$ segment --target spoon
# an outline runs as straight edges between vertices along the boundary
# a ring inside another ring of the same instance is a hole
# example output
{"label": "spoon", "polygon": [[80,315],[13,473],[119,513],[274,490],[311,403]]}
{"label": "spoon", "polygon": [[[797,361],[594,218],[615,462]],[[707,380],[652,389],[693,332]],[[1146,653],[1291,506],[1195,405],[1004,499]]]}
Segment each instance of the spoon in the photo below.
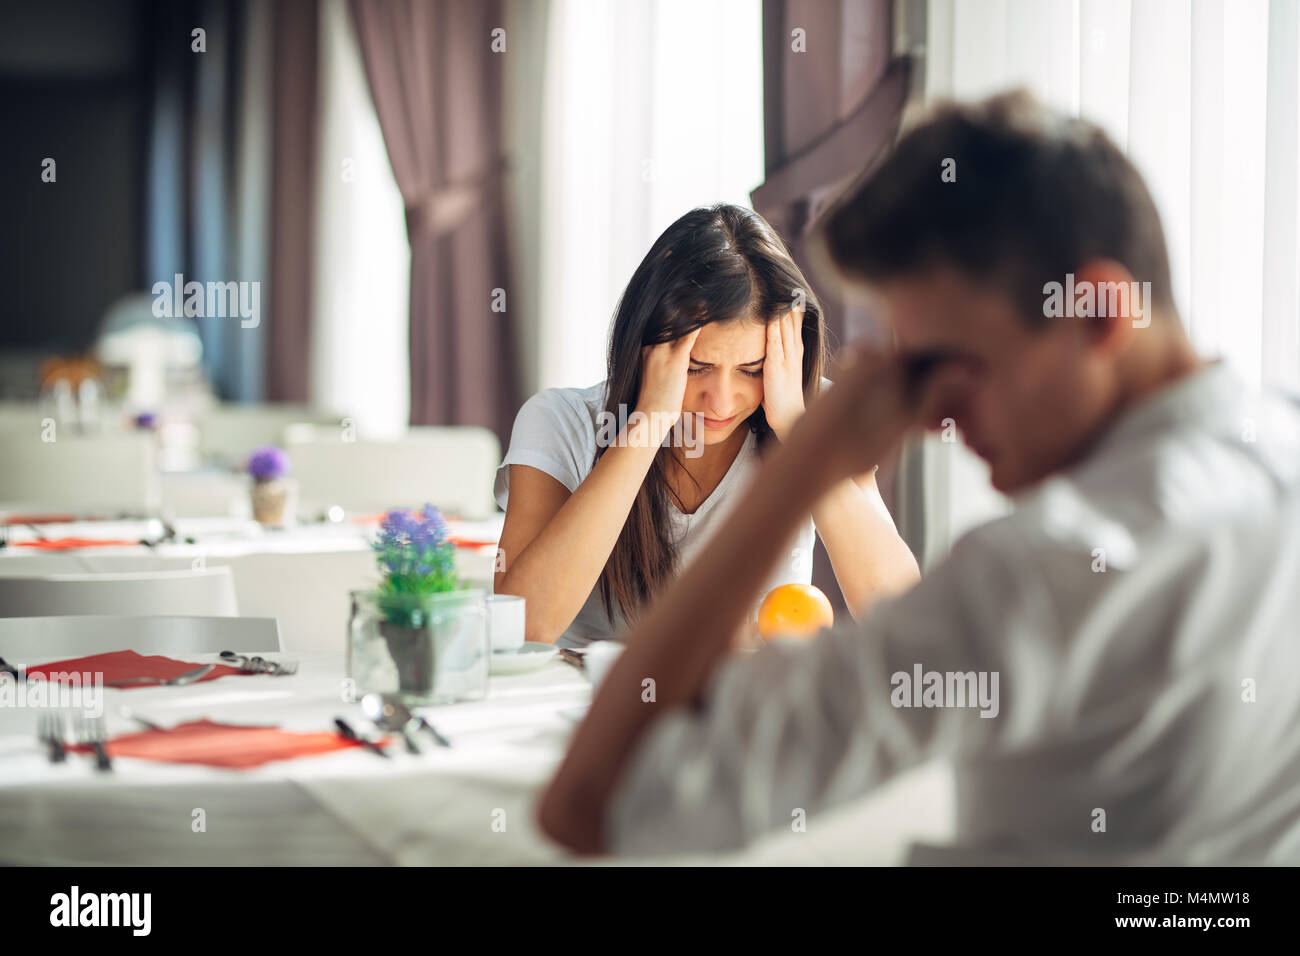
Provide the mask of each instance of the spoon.
{"label": "spoon", "polygon": [[444,737],[423,717],[415,714],[394,694],[369,693],[362,698],[361,705],[363,713],[373,722],[387,729],[400,731],[405,735],[405,729],[413,722],[430,733],[441,747],[451,747],[451,743]]}

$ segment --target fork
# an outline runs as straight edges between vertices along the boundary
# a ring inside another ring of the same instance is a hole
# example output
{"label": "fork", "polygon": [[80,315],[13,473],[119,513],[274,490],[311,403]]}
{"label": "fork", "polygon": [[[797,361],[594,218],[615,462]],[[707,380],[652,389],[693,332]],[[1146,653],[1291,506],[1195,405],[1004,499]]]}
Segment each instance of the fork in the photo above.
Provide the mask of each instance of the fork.
{"label": "fork", "polygon": [[239,660],[238,673],[243,674],[266,673],[272,676],[287,676],[296,673],[298,666],[298,661],[285,661],[279,662],[269,661],[259,656],[252,656],[240,655],[230,651],[222,651],[220,657],[230,661]]}
{"label": "fork", "polygon": [[49,759],[51,763],[58,763],[66,761],[66,749],[63,743],[63,714],[55,712],[42,711],[38,715],[38,736],[40,740],[49,750]]}
{"label": "fork", "polygon": [[112,765],[106,750],[105,744],[107,737],[104,719],[100,717],[94,717],[86,718],[79,715],[76,723],[79,742],[91,746],[94,751],[96,760],[96,766],[99,771],[112,771]]}

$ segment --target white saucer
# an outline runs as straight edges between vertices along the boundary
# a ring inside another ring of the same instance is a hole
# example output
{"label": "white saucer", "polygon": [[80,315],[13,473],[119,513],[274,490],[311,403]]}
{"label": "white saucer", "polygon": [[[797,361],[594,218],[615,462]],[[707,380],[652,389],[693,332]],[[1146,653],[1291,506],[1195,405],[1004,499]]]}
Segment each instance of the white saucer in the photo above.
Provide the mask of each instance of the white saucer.
{"label": "white saucer", "polygon": [[584,719],[589,708],[588,704],[558,711],[558,716],[570,723],[575,724],[579,724]]}
{"label": "white saucer", "polygon": [[536,670],[552,660],[559,654],[555,645],[541,642],[526,642],[518,648],[510,651],[497,651],[492,653],[490,661],[490,673],[495,674],[516,674]]}

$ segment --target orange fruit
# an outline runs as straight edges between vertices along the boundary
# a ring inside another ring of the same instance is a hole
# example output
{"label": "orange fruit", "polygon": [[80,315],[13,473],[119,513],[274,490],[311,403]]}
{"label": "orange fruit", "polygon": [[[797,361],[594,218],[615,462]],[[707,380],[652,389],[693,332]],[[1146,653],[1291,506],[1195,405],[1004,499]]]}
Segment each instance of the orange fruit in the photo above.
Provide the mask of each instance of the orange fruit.
{"label": "orange fruit", "polygon": [[759,609],[757,622],[760,634],[766,641],[778,636],[793,637],[813,637],[820,629],[833,626],[833,610],[830,601],[821,590],[811,584],[791,583],[776,587],[767,594]]}

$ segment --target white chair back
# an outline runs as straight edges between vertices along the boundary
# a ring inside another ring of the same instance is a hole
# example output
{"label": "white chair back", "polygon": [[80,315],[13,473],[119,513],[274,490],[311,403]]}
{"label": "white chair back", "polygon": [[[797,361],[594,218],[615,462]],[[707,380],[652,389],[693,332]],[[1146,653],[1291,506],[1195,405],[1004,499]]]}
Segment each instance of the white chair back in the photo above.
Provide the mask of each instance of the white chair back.
{"label": "white chair back", "polygon": [[496,512],[492,490],[495,473],[501,459],[500,445],[492,431],[474,426],[414,427],[402,439],[387,441],[295,440],[306,437],[300,429],[291,432],[287,450],[292,461],[292,474],[298,480],[300,508],[307,515],[338,505],[351,512],[377,512],[398,507],[416,508],[430,502],[447,514],[469,518],[485,518]]}
{"label": "white chair back", "polygon": [[238,614],[236,595],[231,569],[225,565],[199,570],[174,570],[119,573],[0,576],[0,617],[22,617],[100,615],[233,617]]}
{"label": "white chair back", "polygon": [[278,652],[282,650],[277,622],[271,618],[200,617],[69,616],[0,619],[0,655],[12,664],[26,664],[121,650],[131,650],[143,654],[212,654],[227,649],[237,652]]}
{"label": "white chair back", "polygon": [[148,515],[156,513],[160,506],[160,487],[154,438],[151,434],[129,433],[105,437],[86,437],[56,432],[54,441],[43,440],[41,434],[35,429],[22,432],[0,431],[0,506],[36,510],[46,509],[78,513]]}
{"label": "white chair back", "polygon": [[308,405],[284,404],[252,404],[246,405],[222,404],[203,412],[197,420],[201,454],[206,459],[242,469],[253,449],[263,445],[284,445],[286,431],[295,423],[314,423],[340,432],[342,418]]}

